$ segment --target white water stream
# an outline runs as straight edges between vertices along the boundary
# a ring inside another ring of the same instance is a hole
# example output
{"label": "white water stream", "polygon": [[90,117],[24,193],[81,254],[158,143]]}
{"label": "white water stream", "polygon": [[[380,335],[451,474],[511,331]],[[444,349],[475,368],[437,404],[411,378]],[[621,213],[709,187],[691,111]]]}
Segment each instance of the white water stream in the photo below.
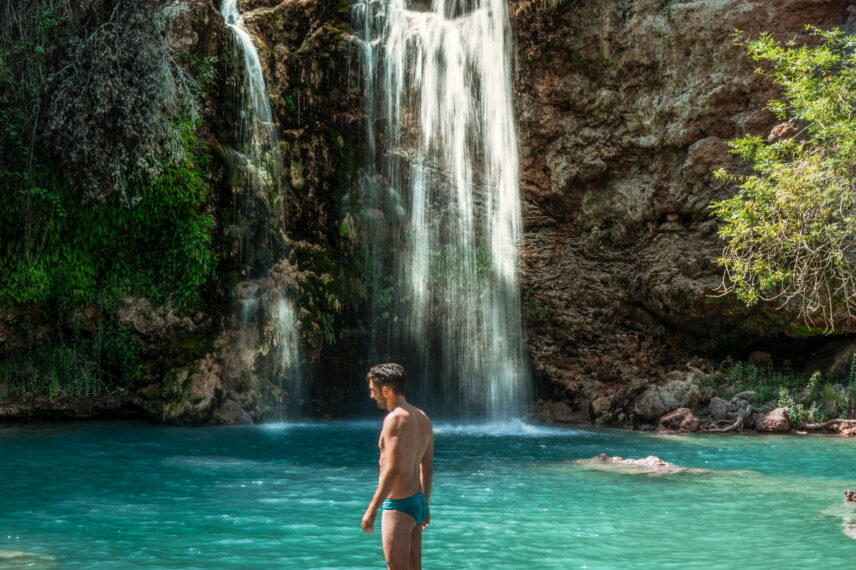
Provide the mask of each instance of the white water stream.
{"label": "white water stream", "polygon": [[512,102],[510,61],[511,37],[505,0],[434,0],[431,10],[423,11],[403,0],[357,0],[352,9],[352,28],[358,44],[366,104],[369,162],[364,179],[365,206],[362,218],[370,236],[369,269],[372,274],[373,342],[378,348],[377,357],[401,360],[418,386],[418,396],[436,415],[497,420],[525,413],[530,384],[524,355],[517,275],[517,246],[521,233],[516,135]]}
{"label": "white water stream", "polygon": [[[241,90],[239,145],[238,153],[243,163],[243,169],[251,195],[246,200],[257,200],[271,208],[271,196],[281,196],[280,179],[282,163],[278,139],[266,91],[260,59],[252,37],[245,27],[243,19],[237,8],[237,0],[224,0],[221,9],[221,13],[243,55],[244,69],[244,80]],[[270,313],[276,323],[277,343],[280,353],[280,374],[285,378],[285,386],[293,403],[297,403],[304,396],[299,363],[298,334],[294,309],[284,290],[279,292],[275,299],[268,299],[274,305]],[[259,299],[251,298],[246,300],[243,312],[244,326],[248,326],[249,315],[257,315],[255,308]],[[285,232],[284,216],[282,216],[282,232]]]}

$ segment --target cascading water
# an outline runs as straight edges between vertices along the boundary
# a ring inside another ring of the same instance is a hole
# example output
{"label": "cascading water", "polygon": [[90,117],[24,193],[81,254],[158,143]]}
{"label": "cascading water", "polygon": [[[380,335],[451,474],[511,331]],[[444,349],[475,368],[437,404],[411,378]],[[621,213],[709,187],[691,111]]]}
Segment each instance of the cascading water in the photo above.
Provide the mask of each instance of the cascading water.
{"label": "cascading water", "polygon": [[[260,212],[281,211],[281,233],[284,239],[285,227],[280,182],[282,163],[278,139],[266,91],[259,54],[238,10],[236,0],[223,0],[221,13],[234,38],[236,46],[243,55],[243,83],[241,87],[240,120],[238,135],[238,150],[231,152],[237,170],[241,172],[247,195],[244,200],[243,219],[249,219]],[[284,291],[264,291],[264,303],[276,325],[277,343],[279,350],[279,373],[283,378],[292,403],[297,403],[304,396],[299,364],[298,335],[294,310]],[[243,299],[242,318],[245,329],[257,317],[259,308],[258,285],[246,286],[247,298]],[[255,260],[252,255],[244,254],[247,274],[253,274]],[[239,243],[250,241],[244,237]],[[252,232],[241,231],[242,236]],[[264,235],[269,236],[271,232],[265,231]],[[265,205],[258,209],[257,204]]]}
{"label": "cascading water", "polygon": [[352,28],[359,46],[366,105],[369,162],[363,179],[364,203],[362,220],[367,233],[375,358],[402,360],[416,386],[414,397],[438,416],[498,420],[522,414],[530,396],[528,372],[524,354],[517,275],[517,243],[521,234],[516,135],[511,94],[510,37],[506,0],[434,0],[431,10],[423,11],[403,0],[357,0],[352,9]]}

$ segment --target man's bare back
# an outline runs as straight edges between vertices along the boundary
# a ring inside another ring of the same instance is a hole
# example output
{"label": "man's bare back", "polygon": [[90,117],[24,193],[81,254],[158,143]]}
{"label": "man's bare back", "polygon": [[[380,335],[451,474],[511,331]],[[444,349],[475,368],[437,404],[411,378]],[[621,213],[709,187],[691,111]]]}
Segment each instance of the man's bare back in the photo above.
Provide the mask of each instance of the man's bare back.
{"label": "man's bare back", "polygon": [[[402,499],[424,490],[421,479],[421,462],[433,440],[433,436],[431,422],[423,411],[406,402],[397,407],[385,418],[379,441],[380,457],[380,473],[384,472],[385,462],[395,461],[398,466],[398,474],[386,499]],[[392,451],[393,446],[397,447],[396,452]]]}
{"label": "man's bare back", "polygon": [[362,521],[362,528],[367,533],[373,532],[376,515],[382,504],[383,547],[389,569],[421,569],[421,534],[430,521],[429,503],[433,474],[433,432],[430,420],[423,411],[408,403],[404,397],[404,369],[395,363],[375,366],[367,375],[371,398],[375,400],[379,407],[390,412],[384,420],[379,442],[380,456],[380,474],[377,488]]}

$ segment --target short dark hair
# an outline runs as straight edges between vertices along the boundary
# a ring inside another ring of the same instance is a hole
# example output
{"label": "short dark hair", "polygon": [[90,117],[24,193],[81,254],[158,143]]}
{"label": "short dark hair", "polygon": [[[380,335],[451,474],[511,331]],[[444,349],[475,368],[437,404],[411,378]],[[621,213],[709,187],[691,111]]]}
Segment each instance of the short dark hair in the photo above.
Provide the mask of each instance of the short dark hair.
{"label": "short dark hair", "polygon": [[396,363],[384,363],[373,366],[368,372],[366,376],[366,382],[370,384],[373,380],[378,387],[387,386],[396,394],[403,394],[406,380],[406,373],[404,367]]}

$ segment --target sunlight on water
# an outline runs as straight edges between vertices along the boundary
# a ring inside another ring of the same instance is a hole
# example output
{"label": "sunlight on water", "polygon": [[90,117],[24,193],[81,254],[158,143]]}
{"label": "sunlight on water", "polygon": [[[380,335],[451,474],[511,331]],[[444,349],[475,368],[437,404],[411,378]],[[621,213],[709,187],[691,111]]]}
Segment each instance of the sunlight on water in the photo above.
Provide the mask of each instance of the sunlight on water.
{"label": "sunlight on water", "polygon": [[[852,569],[856,545],[856,506],[843,503],[843,489],[856,487],[856,441],[847,439],[744,436],[661,437],[617,430],[566,429],[516,422],[462,427],[438,425],[431,527],[425,533],[425,567],[458,569],[673,568],[799,568]],[[366,537],[358,525],[377,480],[379,418],[374,421],[260,425],[229,428],[173,428],[125,423],[62,424],[1,428],[0,568],[229,568],[347,569],[383,567],[379,532]],[[636,458],[654,455],[689,470],[663,475],[590,469],[584,461],[601,453]]]}

